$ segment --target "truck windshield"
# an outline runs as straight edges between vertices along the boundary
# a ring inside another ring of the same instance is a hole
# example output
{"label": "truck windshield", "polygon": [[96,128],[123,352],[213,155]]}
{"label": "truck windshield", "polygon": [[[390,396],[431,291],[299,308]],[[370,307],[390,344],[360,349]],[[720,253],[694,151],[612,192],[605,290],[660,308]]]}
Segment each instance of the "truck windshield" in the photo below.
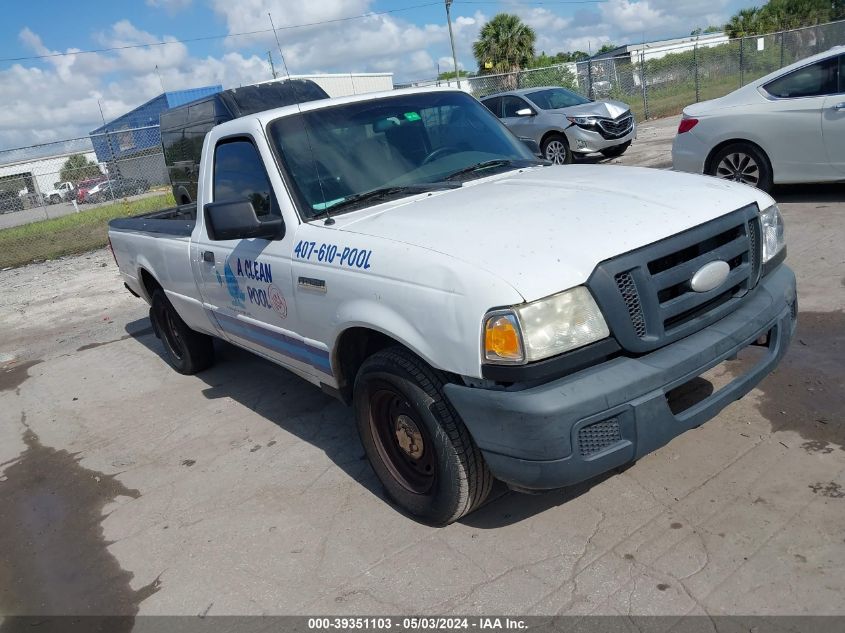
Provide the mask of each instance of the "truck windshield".
{"label": "truck windshield", "polygon": [[338,211],[356,208],[355,201],[374,200],[372,193],[378,192],[377,200],[412,195],[427,189],[448,188],[444,185],[459,186],[459,182],[504,170],[542,163],[483,106],[467,94],[459,92],[432,92],[376,99],[323,108],[277,119],[267,126],[271,142],[287,172],[303,214],[308,220],[337,207]]}

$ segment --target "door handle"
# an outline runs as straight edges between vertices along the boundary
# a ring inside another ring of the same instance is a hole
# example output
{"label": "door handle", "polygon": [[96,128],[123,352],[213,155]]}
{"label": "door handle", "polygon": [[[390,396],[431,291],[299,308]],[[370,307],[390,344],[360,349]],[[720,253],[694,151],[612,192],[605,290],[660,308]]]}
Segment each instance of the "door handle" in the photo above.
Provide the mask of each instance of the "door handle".
{"label": "door handle", "polygon": [[210,263],[214,263],[215,261],[215,256],[213,252],[208,250],[203,252],[202,257],[204,262]]}
{"label": "door handle", "polygon": [[841,102],[832,106],[832,109],[838,111],[845,110],[845,102]]}

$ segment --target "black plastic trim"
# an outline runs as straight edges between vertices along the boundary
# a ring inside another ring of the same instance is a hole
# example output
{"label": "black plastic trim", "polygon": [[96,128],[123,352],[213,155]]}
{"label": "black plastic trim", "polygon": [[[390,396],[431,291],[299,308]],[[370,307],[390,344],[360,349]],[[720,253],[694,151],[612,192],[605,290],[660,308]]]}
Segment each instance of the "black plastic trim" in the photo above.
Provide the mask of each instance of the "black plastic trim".
{"label": "black plastic trim", "polygon": [[787,254],[787,248],[785,244],[778,253],[771,259],[763,265],[762,276],[767,275],[785,261]]}
{"label": "black plastic trim", "polygon": [[128,292],[129,291],[135,298],[140,298],[140,295],[131,288],[128,284],[124,282],[124,286]]}
{"label": "black plastic trim", "polygon": [[526,365],[504,365],[482,364],[482,378],[499,382],[515,383],[532,382],[563,377],[607,360],[620,352],[621,348],[614,338],[610,337],[575,350]]}

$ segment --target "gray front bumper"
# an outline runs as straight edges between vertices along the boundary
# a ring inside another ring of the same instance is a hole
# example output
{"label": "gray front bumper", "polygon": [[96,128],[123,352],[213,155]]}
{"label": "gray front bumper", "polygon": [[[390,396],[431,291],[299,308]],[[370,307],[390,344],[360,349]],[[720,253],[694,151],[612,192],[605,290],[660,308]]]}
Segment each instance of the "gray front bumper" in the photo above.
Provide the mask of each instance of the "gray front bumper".
{"label": "gray front bumper", "polygon": [[[446,395],[461,416],[496,478],[524,489],[550,489],[574,484],[635,460],[669,442],[674,437],[709,420],[730,403],[746,394],[776,366],[786,351],[796,328],[796,290],[794,273],[783,264],[762,279],[740,308],[707,328],[653,352],[635,358],[621,357],[539,386],[521,390],[488,390],[453,384],[445,385]],[[670,390],[686,383],[769,333],[769,344],[763,357],[754,367],[702,401],[675,415],[671,412],[666,395]],[[610,419],[618,426],[619,439],[599,452],[583,456],[577,447],[579,429]]]}

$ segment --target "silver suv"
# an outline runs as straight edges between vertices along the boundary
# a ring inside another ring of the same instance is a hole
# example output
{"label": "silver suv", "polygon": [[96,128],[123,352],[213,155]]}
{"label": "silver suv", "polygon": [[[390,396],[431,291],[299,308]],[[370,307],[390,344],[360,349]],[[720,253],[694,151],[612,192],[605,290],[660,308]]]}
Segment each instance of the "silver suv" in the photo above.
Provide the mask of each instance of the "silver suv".
{"label": "silver suv", "polygon": [[592,101],[576,93],[561,87],[550,86],[530,88],[498,93],[485,96],[481,100],[517,137],[534,139],[540,147],[545,158],[557,164],[571,163],[575,154],[601,153],[607,157],[615,157],[624,153],[636,136],[636,128],[634,118],[627,104],[614,100]]}

